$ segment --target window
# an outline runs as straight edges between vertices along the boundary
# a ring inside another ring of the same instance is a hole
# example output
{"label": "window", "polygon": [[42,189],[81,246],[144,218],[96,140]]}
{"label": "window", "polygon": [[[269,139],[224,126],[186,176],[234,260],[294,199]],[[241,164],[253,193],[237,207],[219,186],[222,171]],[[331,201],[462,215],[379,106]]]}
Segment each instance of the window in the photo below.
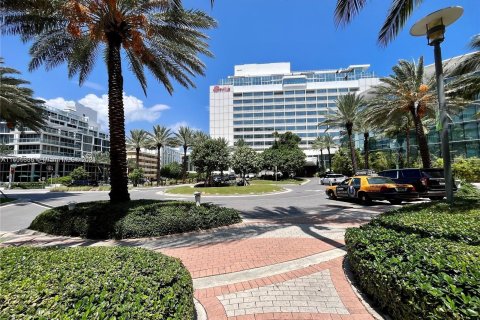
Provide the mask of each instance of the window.
{"label": "window", "polygon": [[263,96],[263,92],[255,92],[254,95],[255,97],[262,96]]}
{"label": "window", "polygon": [[351,185],[355,187],[360,187],[361,185],[361,179],[359,178],[353,178],[352,183]]}
{"label": "window", "polygon": [[408,178],[420,178],[420,171],[416,169],[406,169],[401,171],[403,176],[403,177]]}
{"label": "window", "polygon": [[293,95],[294,93],[293,89],[292,91],[285,91],[284,94],[287,95]]}
{"label": "window", "polygon": [[395,182],[389,178],[387,177],[369,177],[371,178],[367,178],[368,183],[371,184],[394,184]]}
{"label": "window", "polygon": [[382,176],[394,179],[398,178],[397,177],[397,175],[398,171],[394,170],[389,170],[391,171],[386,171],[381,173]]}
{"label": "window", "polygon": [[304,95],[305,94],[305,90],[295,90],[295,94],[298,95]]}

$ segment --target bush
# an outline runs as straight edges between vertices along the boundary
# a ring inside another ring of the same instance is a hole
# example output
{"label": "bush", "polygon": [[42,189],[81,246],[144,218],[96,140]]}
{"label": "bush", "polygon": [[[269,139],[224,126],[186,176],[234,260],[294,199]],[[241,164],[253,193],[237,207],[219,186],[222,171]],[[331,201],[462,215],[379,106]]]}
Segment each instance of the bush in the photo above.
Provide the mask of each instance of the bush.
{"label": "bush", "polygon": [[70,174],[70,176],[72,180],[87,180],[89,179],[89,175],[87,171],[82,167],[76,167]]}
{"label": "bush", "polygon": [[455,178],[467,181],[468,182],[480,182],[480,158],[466,158],[468,159],[460,158],[456,158],[453,164],[452,168]]}
{"label": "bush", "polygon": [[480,312],[480,247],[436,239],[423,238],[417,235],[405,233],[374,226],[366,226],[359,229],[349,229],[346,234],[346,240],[349,262],[361,288],[375,300],[394,319],[478,319]]}
{"label": "bush", "polygon": [[128,177],[132,182],[134,186],[138,186],[136,185],[141,182],[144,178],[144,174],[143,169],[139,168],[140,169],[135,169],[131,172],[128,175]]}
{"label": "bush", "polygon": [[70,185],[72,181],[72,177],[70,176],[63,176],[65,177],[61,177],[53,178],[52,181],[53,184],[61,184],[65,186],[66,186]]}
{"label": "bush", "polygon": [[1,282],[0,319],[185,319],[194,319],[193,290],[191,277],[179,260],[143,249],[123,247],[83,247],[63,249],[55,248],[41,248],[18,247],[0,249],[0,284]]}
{"label": "bush", "polygon": [[45,183],[41,182],[15,182],[11,184],[11,188],[14,189],[42,189],[45,187]]}
{"label": "bush", "polygon": [[444,202],[433,202],[407,206],[381,215],[363,227],[347,230],[346,239],[348,260],[361,288],[395,319],[477,319],[480,313],[480,213],[478,197],[457,197],[461,193],[471,195],[479,192],[471,185],[464,184],[458,193],[454,204],[450,205]]}
{"label": "bush", "polygon": [[225,208],[210,204],[203,204],[198,207],[192,202],[144,200],[137,200],[124,203],[112,204],[108,201],[87,202],[77,204],[75,210],[69,211],[67,205],[47,210],[35,218],[29,228],[35,230],[52,234],[68,236],[78,236],[93,239],[100,239],[113,238],[117,239],[160,236],[171,234],[212,228],[240,222],[241,219],[237,210]]}

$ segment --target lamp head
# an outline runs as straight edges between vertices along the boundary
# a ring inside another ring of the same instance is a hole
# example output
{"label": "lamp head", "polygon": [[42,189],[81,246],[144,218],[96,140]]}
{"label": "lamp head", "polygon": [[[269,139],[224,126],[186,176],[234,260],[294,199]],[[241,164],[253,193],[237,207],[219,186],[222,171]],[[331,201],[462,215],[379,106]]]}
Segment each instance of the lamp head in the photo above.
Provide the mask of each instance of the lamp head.
{"label": "lamp head", "polygon": [[414,24],[410,30],[410,34],[414,36],[422,36],[426,35],[428,40],[428,45],[434,45],[440,43],[444,40],[445,31],[445,27],[453,23],[460,18],[463,13],[463,8],[458,6],[453,7],[449,7],[439,10],[428,15],[420,20]]}

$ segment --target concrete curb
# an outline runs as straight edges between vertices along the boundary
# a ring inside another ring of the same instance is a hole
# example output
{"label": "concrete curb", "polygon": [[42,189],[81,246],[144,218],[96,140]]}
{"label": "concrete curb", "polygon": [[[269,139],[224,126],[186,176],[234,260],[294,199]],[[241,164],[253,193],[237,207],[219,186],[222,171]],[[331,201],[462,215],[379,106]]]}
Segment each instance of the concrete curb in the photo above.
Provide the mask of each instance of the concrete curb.
{"label": "concrete curb", "polygon": [[[284,188],[284,191],[270,193],[256,194],[233,195],[202,195],[202,198],[238,198],[266,196],[276,195],[288,193],[292,191],[292,189]],[[157,194],[165,196],[178,197],[186,197],[190,198],[193,197],[193,192],[192,195],[166,193],[162,191],[155,193]]]}

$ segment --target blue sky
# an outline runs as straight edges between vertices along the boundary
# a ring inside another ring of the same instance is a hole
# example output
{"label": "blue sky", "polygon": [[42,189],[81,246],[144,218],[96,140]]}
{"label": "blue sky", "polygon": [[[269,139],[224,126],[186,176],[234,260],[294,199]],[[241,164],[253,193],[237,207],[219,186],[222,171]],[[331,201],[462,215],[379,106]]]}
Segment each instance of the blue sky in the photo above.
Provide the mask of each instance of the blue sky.
{"label": "blue sky", "polygon": [[[386,76],[399,59],[415,59],[424,54],[426,64],[433,63],[433,48],[426,45],[426,38],[414,38],[407,33],[414,22],[431,12],[448,6],[459,5],[465,7],[464,15],[454,24],[447,29],[446,39],[442,46],[444,59],[468,52],[467,44],[471,36],[480,32],[480,22],[478,18],[480,0],[426,0],[414,13],[399,36],[385,49],[376,44],[377,35],[391,1],[382,0],[370,1],[364,10],[349,26],[336,29],[333,20],[335,0],[298,0],[294,1],[278,0],[216,0],[214,7],[210,8],[210,0],[184,0],[185,7],[203,9],[218,21],[218,28],[209,32],[211,49],[216,57],[203,59],[207,66],[205,77],[198,77],[195,81],[197,88],[185,89],[177,84],[173,96],[169,95],[161,85],[149,75],[147,98],[143,93],[136,79],[125,68],[124,79],[125,103],[128,107],[126,130],[138,128],[150,130],[154,124],[175,127],[182,123],[208,132],[208,118],[209,86],[232,74],[235,64],[282,62],[290,62],[294,71],[341,68],[353,64],[371,64],[371,70],[381,76]],[[65,65],[47,72],[42,68],[31,73],[27,71],[29,45],[21,43],[18,38],[8,36],[1,39],[0,55],[5,58],[5,64],[23,72],[23,78],[30,81],[36,96],[49,100],[51,104],[60,106],[77,101],[93,106],[100,111],[100,117],[106,122],[107,73],[102,58],[97,61],[95,69],[82,87],[78,87],[78,79],[68,79]]]}

